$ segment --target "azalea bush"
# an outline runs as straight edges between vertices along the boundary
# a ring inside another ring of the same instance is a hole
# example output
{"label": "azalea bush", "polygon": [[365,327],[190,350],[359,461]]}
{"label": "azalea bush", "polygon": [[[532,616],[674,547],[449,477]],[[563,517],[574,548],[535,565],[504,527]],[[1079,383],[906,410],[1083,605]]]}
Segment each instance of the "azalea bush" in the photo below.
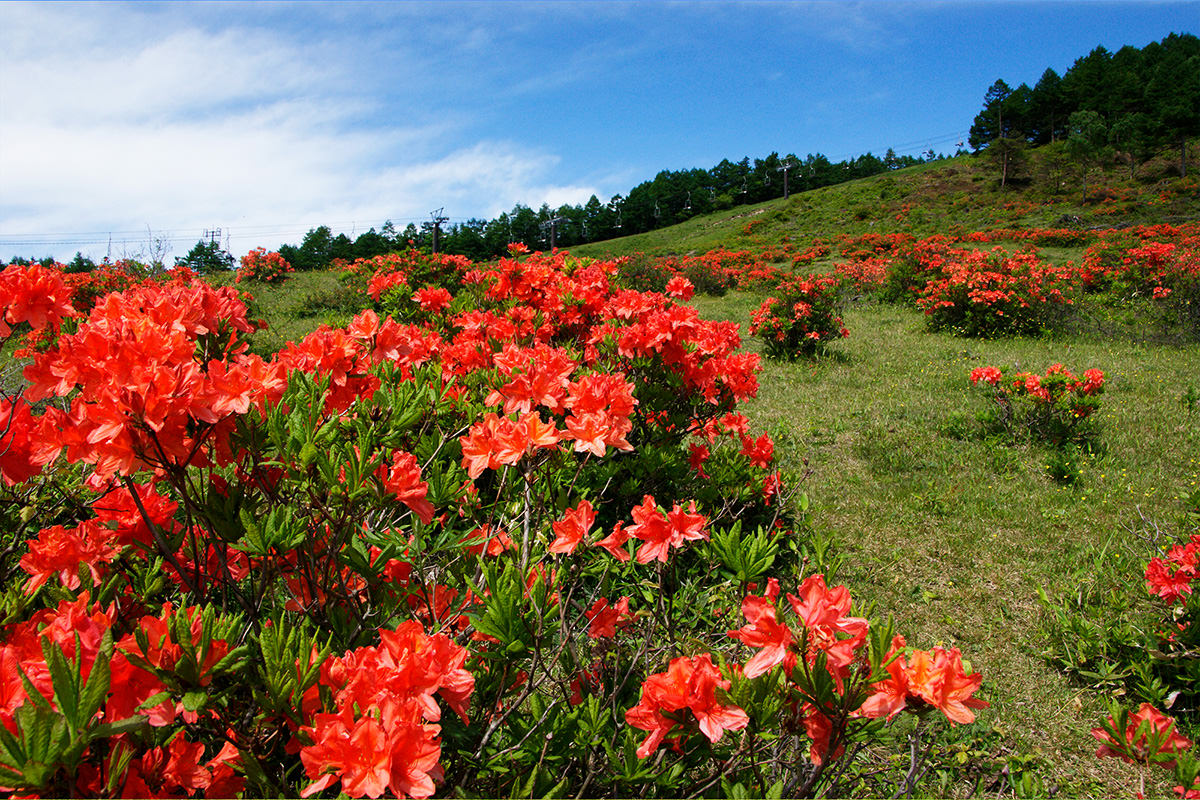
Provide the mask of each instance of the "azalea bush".
{"label": "azalea bush", "polygon": [[[898,719],[972,721],[982,679],[954,648],[915,649],[877,620],[855,615],[848,589],[828,580],[826,551],[809,537],[797,477],[780,468],[771,436],[752,430],[736,406],[757,392],[758,356],[742,352],[736,324],[707,321],[679,302],[692,288],[682,277],[664,293],[619,288],[616,263],[517,253],[490,265],[406,252],[348,265],[349,283],[394,317],[369,308],[343,328],[323,327],[267,356],[250,352],[247,338],[259,328],[237,291],[190,279],[141,284],[103,296],[88,311],[74,307],[62,276],[24,268],[5,272],[0,337],[41,330],[48,346],[30,354],[22,385],[0,397],[1,612],[0,787],[20,794],[117,796],[429,796],[435,793],[616,796],[730,792],[798,795],[903,789],[919,764],[891,773],[870,766]],[[922,721],[905,729],[928,742],[935,733]]]}
{"label": "azalea bush", "polygon": [[251,281],[263,283],[280,283],[286,280],[293,271],[291,264],[278,252],[269,252],[264,248],[259,247],[251,250],[240,259],[240,267],[236,273],[235,282]]}
{"label": "azalea bush", "polygon": [[791,360],[803,356],[812,356],[830,342],[849,335],[839,315],[838,280],[831,276],[794,276],[782,281],[772,295],[764,300],[757,310],[752,313],[750,332],[763,340],[767,354]]}
{"label": "azalea bush", "polygon": [[925,312],[927,322],[932,330],[952,330],[962,335],[981,337],[1014,334],[1038,334],[1054,320],[1056,308],[1073,303],[1067,293],[1070,288],[1067,271],[1039,258],[1036,253],[1028,251],[1011,254],[997,247],[990,252],[928,246],[918,251],[915,255],[925,279],[916,299],[916,305]]}
{"label": "azalea bush", "polygon": [[1000,368],[990,366],[973,369],[970,375],[971,385],[988,387],[994,404],[986,418],[988,422],[999,426],[1014,436],[1025,436],[1057,448],[1094,442],[1098,433],[1089,423],[1099,406],[1099,396],[1104,392],[1105,378],[1103,370],[1088,369],[1078,378],[1061,364],[1052,364],[1043,375],[1027,372],[1020,372],[1006,377]]}

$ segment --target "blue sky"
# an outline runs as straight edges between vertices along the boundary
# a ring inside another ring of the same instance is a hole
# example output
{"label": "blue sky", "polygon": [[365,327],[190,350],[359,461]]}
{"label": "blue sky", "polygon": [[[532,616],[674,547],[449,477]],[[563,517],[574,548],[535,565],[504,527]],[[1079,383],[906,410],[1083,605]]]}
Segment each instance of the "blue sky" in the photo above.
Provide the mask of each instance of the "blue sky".
{"label": "blue sky", "polygon": [[1156,2],[707,2],[495,2],[75,4],[0,4],[0,256],[137,255],[151,236],[162,237],[182,256],[207,228],[221,227],[234,254],[300,240],[307,229],[324,224],[353,235],[391,219],[401,226],[443,206],[451,220],[493,216],[514,206],[607,200],[664,169],[707,168],[727,157],[823,153],[835,161],[865,152],[954,152],[994,79],[1034,84],[1047,66],[1062,72],[1095,47],[1143,46],[1172,32],[1200,33],[1200,3]]}

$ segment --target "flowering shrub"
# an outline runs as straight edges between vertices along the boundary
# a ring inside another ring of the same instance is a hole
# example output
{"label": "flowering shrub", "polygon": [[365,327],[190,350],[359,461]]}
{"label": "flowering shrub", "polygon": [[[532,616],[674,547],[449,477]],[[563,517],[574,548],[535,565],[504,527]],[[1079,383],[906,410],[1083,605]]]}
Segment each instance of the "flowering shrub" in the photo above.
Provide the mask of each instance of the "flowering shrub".
{"label": "flowering shrub", "polygon": [[[895,273],[894,260],[886,255],[845,262],[841,262],[835,265],[834,272],[845,287],[856,294],[870,294],[881,293],[888,280],[889,274]],[[897,301],[904,299],[899,295],[893,298],[883,298]]]}
{"label": "flowering shrub", "polygon": [[[576,261],[560,253],[481,264],[400,254],[350,266],[363,291],[386,284],[413,309],[408,322],[365,310],[343,328],[322,327],[267,358],[249,352],[246,338],[258,328],[235,289],[182,280],[110,293],[79,318],[52,276],[29,270],[3,273],[5,335],[36,326],[51,332],[49,345],[26,366],[24,391],[0,397],[0,504],[5,540],[0,555],[7,625],[0,640],[0,784],[15,792],[53,795],[229,796],[499,794],[677,795],[738,783],[749,793],[834,791],[860,769],[842,755],[905,710],[941,710],[952,722],[970,721],[980,681],[954,650],[912,651],[886,628],[852,616],[848,590],[808,574],[776,617],[777,575],[799,575],[814,558],[793,501],[797,480],[779,467],[771,437],[751,431],[736,405],[757,393],[758,356],[741,352],[736,324],[707,321],[667,294],[617,288],[615,263]],[[737,631],[704,610],[740,604],[747,622]],[[765,773],[758,753],[781,736],[789,742]],[[738,643],[758,651],[737,670]],[[690,290],[682,277],[669,290],[681,298]]]}
{"label": "flowering shrub", "polygon": [[916,300],[917,306],[925,311],[928,324],[934,330],[950,329],[967,336],[989,336],[1011,334],[1037,334],[1047,325],[1055,308],[1072,302],[1063,292],[1069,289],[1065,270],[1041,260],[1032,252],[1009,254],[998,248],[990,252],[934,247],[919,250],[915,255],[927,279]]}
{"label": "flowering shrub", "polygon": [[808,277],[794,277],[778,285],[777,296],[768,297],[752,315],[750,332],[763,340],[768,354],[788,359],[812,355],[831,340],[846,337],[849,333],[838,314],[838,280],[830,276],[812,276]]}
{"label": "flowering shrub", "polygon": [[289,274],[293,272],[293,268],[279,252],[269,252],[264,248],[258,247],[253,249],[241,258],[240,265],[235,278],[235,283],[240,283],[244,281],[252,281],[266,283],[280,283],[286,280]]}
{"label": "flowering shrub", "polygon": [[1101,744],[1096,753],[1097,757],[1117,757],[1128,763],[1134,763],[1141,766],[1139,796],[1145,796],[1145,767],[1155,765],[1172,771],[1179,784],[1174,791],[1179,798],[1200,797],[1200,764],[1191,751],[1193,742],[1178,732],[1174,719],[1160,712],[1149,703],[1143,703],[1132,715],[1126,708],[1115,708],[1110,717],[1090,732]]}
{"label": "flowering shrub", "polygon": [[670,260],[657,259],[640,253],[620,259],[616,279],[622,287],[638,291],[653,292],[663,292],[667,283],[674,274]]}
{"label": "flowering shrub", "polygon": [[1078,378],[1060,364],[1053,364],[1043,375],[1021,372],[1006,378],[998,367],[975,368],[970,375],[972,385],[986,384],[991,387],[992,397],[996,404],[997,421],[1011,433],[1024,432],[1036,440],[1058,447],[1085,442],[1093,433],[1087,426],[1087,421],[1099,406],[1099,395],[1103,393],[1105,378],[1101,369],[1088,369]]}

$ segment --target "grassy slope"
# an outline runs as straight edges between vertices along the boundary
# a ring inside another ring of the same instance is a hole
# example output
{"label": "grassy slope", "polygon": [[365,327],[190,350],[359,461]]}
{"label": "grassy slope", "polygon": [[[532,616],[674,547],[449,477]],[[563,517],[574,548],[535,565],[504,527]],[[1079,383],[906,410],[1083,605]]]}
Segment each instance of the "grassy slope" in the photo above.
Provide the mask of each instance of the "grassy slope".
{"label": "grassy slope", "polygon": [[[704,252],[719,246],[731,249],[754,249],[790,241],[802,250],[812,238],[851,234],[904,232],[924,236],[956,230],[969,231],[1009,227],[1063,227],[1061,217],[1078,217],[1082,226],[1110,226],[1200,218],[1200,204],[1193,181],[1190,195],[1162,197],[1162,191],[1174,184],[1164,176],[1165,159],[1146,164],[1131,181],[1125,168],[1117,167],[1089,175],[1089,202],[1082,205],[1079,180],[1055,180],[1037,153],[1030,159],[1029,178],[1018,185],[1001,190],[991,168],[978,157],[965,156],[935,162],[762,203],[699,217],[669,228],[573,248],[571,253],[582,256],[617,256],[640,252],[656,255]],[[742,230],[752,220],[764,221],[748,236]]]}
{"label": "grassy slope", "polygon": [[[746,409],[756,425],[775,431],[794,467],[807,466],[816,524],[828,532],[845,558],[840,574],[860,599],[891,615],[916,647],[957,643],[983,674],[993,709],[981,716],[1023,751],[1042,753],[1047,786],[1058,785],[1069,795],[1133,793],[1138,783],[1134,768],[1096,758],[1091,730],[1105,711],[1097,691],[1071,684],[1046,661],[1038,589],[1055,599],[1075,593],[1094,576],[1097,554],[1119,548],[1148,559],[1153,547],[1145,518],[1169,528],[1179,510],[1178,496],[1200,482],[1200,412],[1187,413],[1178,400],[1188,385],[1199,382],[1200,347],[1166,348],[1081,336],[1036,340],[973,341],[926,332],[918,312],[865,303],[845,315],[852,337],[838,344],[833,357],[811,364],[766,363],[759,398]],[[1164,175],[1165,161],[1148,164],[1134,181],[1119,167],[1090,179],[1109,198],[1082,204],[1077,184],[1050,189],[1048,168],[1034,153],[1027,182],[1002,190],[981,159],[956,158],[700,218],[666,229],[573,249],[575,255],[686,254],[720,247],[757,250],[791,242],[798,252],[814,237],[900,232],[917,235],[1014,227],[1115,226],[1200,219],[1198,194]],[[1077,488],[1063,488],[1047,478],[1044,451],[953,438],[957,412],[970,416],[984,403],[966,380],[970,369],[987,364],[1041,370],[1058,360],[1075,370],[1100,366],[1111,378],[1100,416],[1107,452],[1083,464],[1084,478]],[[725,298],[698,298],[696,304],[706,316],[745,323],[758,298],[733,293]],[[1078,259],[1080,250],[1046,248],[1042,255],[1057,261]],[[763,220],[750,235],[743,231],[750,220]]]}

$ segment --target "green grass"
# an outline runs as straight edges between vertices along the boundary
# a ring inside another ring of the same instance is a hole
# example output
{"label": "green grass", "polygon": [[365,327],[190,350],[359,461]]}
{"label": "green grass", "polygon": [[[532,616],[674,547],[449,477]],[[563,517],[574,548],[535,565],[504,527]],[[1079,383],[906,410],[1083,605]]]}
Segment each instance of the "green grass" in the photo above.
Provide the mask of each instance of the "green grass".
{"label": "green grass", "polygon": [[[836,344],[830,356],[815,362],[765,362],[759,397],[744,409],[755,425],[784,435],[790,466],[812,470],[805,489],[813,502],[815,524],[833,537],[844,560],[839,576],[861,603],[874,603],[915,646],[957,645],[985,677],[986,696],[994,706],[980,718],[1008,733],[1016,748],[1042,751],[1050,780],[1077,794],[1131,792],[1135,779],[1132,770],[1098,760],[1089,730],[1098,724],[1104,708],[1095,692],[1071,684],[1046,661],[1038,589],[1055,599],[1076,590],[1106,543],[1150,558],[1153,544],[1139,535],[1142,517],[1168,524],[1180,513],[1179,495],[1194,490],[1200,480],[1200,412],[1188,412],[1180,401],[1200,362],[1200,346],[1172,348],[1076,337],[979,341],[926,332],[919,311],[865,303],[844,315],[852,336]],[[1084,459],[1082,480],[1073,489],[1058,485],[1047,475],[1047,450],[974,436],[974,411],[985,406],[984,392],[973,390],[967,376],[975,366],[994,365],[1039,371],[1059,360],[1075,371],[1098,366],[1109,376],[1099,415],[1104,453]],[[700,298],[693,302],[706,316],[744,321],[755,298],[733,293],[723,298]]]}
{"label": "green grass", "polygon": [[337,271],[318,271],[314,272],[297,272],[281,284],[248,284],[238,287],[252,295],[251,315],[268,320],[268,327],[252,335],[252,349],[264,356],[279,350],[288,342],[297,341],[322,324],[337,327],[346,326],[357,311],[369,304],[369,300],[346,290]]}

